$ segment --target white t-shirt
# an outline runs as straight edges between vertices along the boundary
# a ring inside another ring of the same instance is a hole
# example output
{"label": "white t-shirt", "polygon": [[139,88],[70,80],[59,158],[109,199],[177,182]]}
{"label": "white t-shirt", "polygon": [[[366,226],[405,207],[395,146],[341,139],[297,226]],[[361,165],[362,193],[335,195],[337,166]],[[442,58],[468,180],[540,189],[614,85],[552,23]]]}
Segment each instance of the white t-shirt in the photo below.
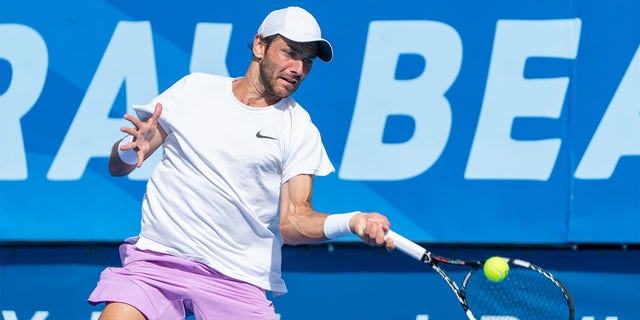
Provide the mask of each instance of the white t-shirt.
{"label": "white t-shirt", "polygon": [[273,106],[258,108],[246,106],[236,99],[232,92],[232,78],[194,73],[183,78],[147,105],[135,105],[134,109],[142,120],[151,116],[157,102],[162,103],[164,109],[158,122],[168,134],[164,142],[164,156],[149,180],[143,201],[141,233],[136,244],[138,248],[171,254],[207,264],[227,276],[253,284],[276,293],[285,293],[287,289],[281,277],[281,247],[283,243],[278,229],[280,185],[298,174],[326,175],[334,171],[321,140],[320,135],[307,112],[291,98],[283,99]]}

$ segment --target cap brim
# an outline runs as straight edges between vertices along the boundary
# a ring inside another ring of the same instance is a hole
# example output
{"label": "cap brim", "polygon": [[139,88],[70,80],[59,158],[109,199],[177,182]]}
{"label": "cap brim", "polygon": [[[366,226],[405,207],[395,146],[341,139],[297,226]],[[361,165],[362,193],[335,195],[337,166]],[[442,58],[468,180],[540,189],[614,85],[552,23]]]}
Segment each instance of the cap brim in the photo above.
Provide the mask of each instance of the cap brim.
{"label": "cap brim", "polygon": [[[279,35],[291,41],[302,43],[314,42],[318,44],[317,48],[317,52],[316,56],[320,59],[326,62],[330,62],[333,57],[333,50],[331,44],[327,40],[320,38],[301,37],[297,37],[293,35],[287,35],[279,32]],[[264,34],[263,34],[263,36],[269,36]]]}
{"label": "cap brim", "polygon": [[316,41],[318,45],[318,48],[317,57],[322,60],[326,62],[330,62],[332,60],[333,56],[333,50],[331,44],[327,41],[323,39]]}

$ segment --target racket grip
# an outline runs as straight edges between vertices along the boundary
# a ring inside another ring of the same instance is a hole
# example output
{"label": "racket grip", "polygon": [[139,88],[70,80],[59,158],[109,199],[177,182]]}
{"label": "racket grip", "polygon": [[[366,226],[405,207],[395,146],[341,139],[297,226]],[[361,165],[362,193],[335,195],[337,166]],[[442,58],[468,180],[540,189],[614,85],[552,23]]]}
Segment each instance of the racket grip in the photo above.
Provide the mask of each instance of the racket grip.
{"label": "racket grip", "polygon": [[412,241],[398,234],[389,229],[385,235],[385,240],[388,238],[394,239],[393,240],[395,248],[412,257],[417,260],[421,261],[426,251],[424,248]]}

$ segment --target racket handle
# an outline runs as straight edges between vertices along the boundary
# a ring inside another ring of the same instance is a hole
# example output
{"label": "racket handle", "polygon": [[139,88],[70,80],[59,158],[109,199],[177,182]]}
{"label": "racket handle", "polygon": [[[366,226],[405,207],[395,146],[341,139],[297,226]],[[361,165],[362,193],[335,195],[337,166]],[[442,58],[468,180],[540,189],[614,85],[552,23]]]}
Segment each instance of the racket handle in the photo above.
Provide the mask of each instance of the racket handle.
{"label": "racket handle", "polygon": [[421,261],[426,252],[424,248],[412,241],[398,234],[391,230],[389,230],[385,235],[385,240],[388,238],[394,239],[393,240],[395,248],[412,257],[417,260]]}

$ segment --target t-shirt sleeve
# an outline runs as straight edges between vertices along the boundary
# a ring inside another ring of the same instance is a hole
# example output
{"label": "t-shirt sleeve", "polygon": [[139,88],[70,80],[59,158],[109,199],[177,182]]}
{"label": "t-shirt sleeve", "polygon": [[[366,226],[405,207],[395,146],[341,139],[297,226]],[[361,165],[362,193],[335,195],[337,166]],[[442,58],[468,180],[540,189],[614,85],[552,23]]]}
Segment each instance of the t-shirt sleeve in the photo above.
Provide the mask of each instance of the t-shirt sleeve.
{"label": "t-shirt sleeve", "polygon": [[187,75],[175,83],[169,88],[163,92],[149,103],[141,105],[132,105],[132,107],[139,119],[144,121],[152,116],[157,103],[161,103],[163,108],[162,113],[159,119],[159,122],[163,129],[168,133],[171,131],[171,127],[169,119],[171,118],[171,114],[176,110],[179,98],[190,76]]}
{"label": "t-shirt sleeve", "polygon": [[293,138],[293,146],[285,156],[284,167],[282,177],[282,184],[293,177],[300,174],[307,174],[321,176],[325,176],[335,171],[323,145],[319,131],[315,125],[309,119],[300,129],[299,134],[295,134]]}

